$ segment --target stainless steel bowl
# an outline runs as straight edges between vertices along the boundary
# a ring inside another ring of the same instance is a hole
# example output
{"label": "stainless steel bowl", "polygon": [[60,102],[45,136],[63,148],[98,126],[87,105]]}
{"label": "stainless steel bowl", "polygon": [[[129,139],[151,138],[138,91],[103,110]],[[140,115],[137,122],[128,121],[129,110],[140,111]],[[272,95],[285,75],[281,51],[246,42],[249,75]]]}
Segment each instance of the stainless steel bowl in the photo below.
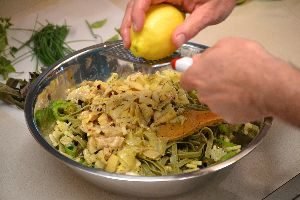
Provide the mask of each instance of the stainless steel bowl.
{"label": "stainless steel bowl", "polygon": [[[260,142],[264,137],[271,124],[272,119],[265,119],[262,126],[261,132],[247,145],[243,149],[239,154],[226,161],[195,172],[171,176],[145,177],[141,176],[119,175],[121,174],[110,173],[97,169],[86,167],[62,155],[49,144],[45,139],[43,135],[48,133],[42,133],[38,128],[34,120],[34,113],[35,109],[46,107],[51,100],[65,97],[65,93],[66,89],[73,87],[85,80],[106,80],[112,72],[116,72],[120,75],[126,76],[134,72],[140,71],[146,73],[152,73],[158,70],[162,70],[171,67],[167,66],[159,69],[150,67],[145,65],[139,65],[115,58],[113,55],[103,55],[104,49],[105,51],[110,44],[100,44],[92,46],[76,52],[61,60],[38,77],[31,87],[27,96],[25,106],[25,115],[28,127],[36,141],[47,151],[56,158],[70,167],[83,177],[103,188],[103,189],[119,193],[145,197],[161,197],[180,194],[202,185],[203,186],[205,182],[210,181],[218,174],[226,173],[226,169],[231,166],[252,151]],[[190,56],[196,53],[201,53],[207,46],[191,43],[187,43],[177,52],[182,56]]]}

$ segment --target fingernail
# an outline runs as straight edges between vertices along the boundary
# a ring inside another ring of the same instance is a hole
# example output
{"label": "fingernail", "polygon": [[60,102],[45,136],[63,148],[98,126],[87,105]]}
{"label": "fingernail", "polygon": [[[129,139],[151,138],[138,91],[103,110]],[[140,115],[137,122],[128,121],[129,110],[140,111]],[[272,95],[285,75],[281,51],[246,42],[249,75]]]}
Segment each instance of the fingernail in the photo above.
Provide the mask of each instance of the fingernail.
{"label": "fingernail", "polygon": [[175,39],[176,46],[178,47],[182,46],[183,43],[185,43],[186,39],[185,35],[181,33],[182,34],[178,34]]}
{"label": "fingernail", "polygon": [[137,26],[134,22],[133,24],[133,29],[136,33],[138,31]]}

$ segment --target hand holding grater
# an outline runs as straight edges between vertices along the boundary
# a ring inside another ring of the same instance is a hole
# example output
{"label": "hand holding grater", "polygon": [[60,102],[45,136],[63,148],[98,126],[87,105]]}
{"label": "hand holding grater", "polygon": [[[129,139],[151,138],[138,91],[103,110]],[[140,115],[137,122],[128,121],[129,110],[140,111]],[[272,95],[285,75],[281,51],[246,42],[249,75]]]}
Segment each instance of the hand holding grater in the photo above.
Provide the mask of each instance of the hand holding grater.
{"label": "hand holding grater", "polygon": [[122,41],[118,39],[118,41],[104,43],[104,47],[102,51],[101,52],[102,55],[108,55],[122,60],[131,62],[131,63],[148,65],[154,68],[158,68],[163,67],[170,65],[171,65],[174,70],[182,72],[188,69],[193,63],[193,61],[192,56],[202,52],[209,47],[202,45],[194,43],[186,43],[170,56],[162,59],[156,60],[147,60],[143,58],[135,57],[129,50],[125,48]]}

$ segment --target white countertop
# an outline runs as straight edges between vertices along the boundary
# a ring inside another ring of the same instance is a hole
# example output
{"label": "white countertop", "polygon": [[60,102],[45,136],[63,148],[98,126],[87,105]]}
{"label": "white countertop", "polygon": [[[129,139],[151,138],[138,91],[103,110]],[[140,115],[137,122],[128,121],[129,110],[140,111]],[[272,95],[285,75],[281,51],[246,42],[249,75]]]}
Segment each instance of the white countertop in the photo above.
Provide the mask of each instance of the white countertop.
{"label": "white countertop", "polygon": [[[124,197],[104,191],[81,178],[66,166],[54,158],[41,147],[32,137],[26,126],[23,111],[19,110],[12,106],[8,106],[0,101],[0,153],[1,157],[0,168],[0,200],[32,200],[36,199],[43,200],[61,199],[65,200],[100,199],[120,200],[127,199],[136,199],[132,197]],[[169,198],[178,200],[197,199],[224,199],[233,200],[244,199],[248,200],[261,199],[300,172],[300,131],[276,119],[268,134],[261,144],[251,153],[235,165],[224,178],[214,182],[207,183],[207,187],[202,190],[195,190],[185,195]],[[269,1],[253,0],[244,5],[237,7],[229,18],[223,23],[217,26],[210,27],[198,34],[192,41],[204,44],[211,45],[221,38],[227,36],[239,36],[256,40],[272,53],[295,64],[300,67],[300,44],[299,40],[300,32],[300,0]],[[66,21],[71,27],[69,40],[82,39],[92,39],[84,21],[87,20],[91,22],[105,18],[109,19],[108,24],[96,31],[105,39],[115,34],[114,27],[119,27],[127,1],[117,0],[70,0],[66,1],[60,0],[0,0],[0,16],[12,17],[12,21],[16,27],[32,28],[37,15],[40,22],[46,19],[54,23],[62,23]],[[16,66],[18,71],[31,71],[35,68],[29,58]],[[75,50],[94,44],[93,42],[72,43]],[[20,32],[13,32],[13,36],[27,38],[27,34]],[[24,74],[15,74],[15,78],[25,76]]]}

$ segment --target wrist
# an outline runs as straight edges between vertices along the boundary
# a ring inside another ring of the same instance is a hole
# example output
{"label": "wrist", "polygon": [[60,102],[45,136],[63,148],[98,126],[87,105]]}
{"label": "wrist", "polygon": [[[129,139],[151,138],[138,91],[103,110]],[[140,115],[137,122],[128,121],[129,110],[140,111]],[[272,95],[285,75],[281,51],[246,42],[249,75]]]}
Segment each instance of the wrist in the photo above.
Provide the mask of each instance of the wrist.
{"label": "wrist", "polygon": [[273,72],[268,75],[270,77],[266,81],[265,87],[266,91],[264,95],[265,96],[264,100],[265,110],[267,115],[274,116],[281,118],[283,113],[290,112],[291,108],[293,109],[293,105],[297,99],[300,99],[300,91],[299,87],[300,81],[300,72],[289,64],[288,63],[278,59],[273,64],[272,68]]}

